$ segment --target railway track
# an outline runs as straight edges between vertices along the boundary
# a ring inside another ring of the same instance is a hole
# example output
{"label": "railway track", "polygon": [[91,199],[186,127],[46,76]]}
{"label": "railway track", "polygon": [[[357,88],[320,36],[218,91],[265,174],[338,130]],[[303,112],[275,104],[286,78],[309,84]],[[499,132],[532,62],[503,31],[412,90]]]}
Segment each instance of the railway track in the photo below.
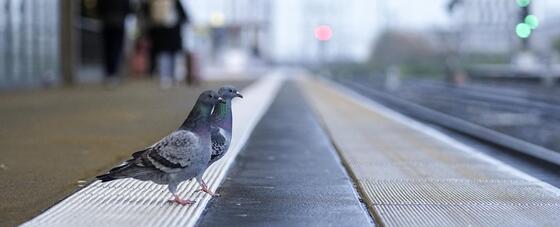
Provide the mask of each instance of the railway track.
{"label": "railway track", "polygon": [[555,164],[560,166],[560,113],[560,103],[541,94],[537,95],[524,94],[512,95],[511,91],[503,92],[499,89],[495,89],[472,87],[458,87],[450,86],[444,83],[427,81],[404,81],[399,88],[391,91],[384,89],[382,82],[357,79],[338,79],[337,82],[359,93],[416,118],[470,135],[479,139],[506,147],[511,149]]}

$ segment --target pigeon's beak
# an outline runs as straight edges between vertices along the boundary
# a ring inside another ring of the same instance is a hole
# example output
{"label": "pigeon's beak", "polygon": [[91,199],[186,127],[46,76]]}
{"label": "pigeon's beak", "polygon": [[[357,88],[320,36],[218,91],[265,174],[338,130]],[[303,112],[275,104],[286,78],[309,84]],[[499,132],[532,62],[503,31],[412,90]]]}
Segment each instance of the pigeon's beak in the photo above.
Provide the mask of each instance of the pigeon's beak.
{"label": "pigeon's beak", "polygon": [[218,97],[219,104],[220,103],[226,103],[224,99],[222,97]]}
{"label": "pigeon's beak", "polygon": [[239,92],[238,90],[236,93],[236,97],[243,98],[243,97]]}

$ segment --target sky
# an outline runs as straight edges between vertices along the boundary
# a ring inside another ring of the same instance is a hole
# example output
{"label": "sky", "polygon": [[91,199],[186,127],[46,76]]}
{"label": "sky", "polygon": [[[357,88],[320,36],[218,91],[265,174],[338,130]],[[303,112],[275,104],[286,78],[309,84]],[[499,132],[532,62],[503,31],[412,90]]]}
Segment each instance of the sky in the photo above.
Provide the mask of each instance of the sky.
{"label": "sky", "polygon": [[446,5],[449,0],[391,0],[389,1],[379,1],[381,9],[385,9],[382,18],[386,20],[386,25],[393,27],[393,26],[401,28],[409,28],[420,29],[428,27],[432,27],[435,25],[439,25],[443,26],[449,22],[449,19],[445,10],[446,9]]}

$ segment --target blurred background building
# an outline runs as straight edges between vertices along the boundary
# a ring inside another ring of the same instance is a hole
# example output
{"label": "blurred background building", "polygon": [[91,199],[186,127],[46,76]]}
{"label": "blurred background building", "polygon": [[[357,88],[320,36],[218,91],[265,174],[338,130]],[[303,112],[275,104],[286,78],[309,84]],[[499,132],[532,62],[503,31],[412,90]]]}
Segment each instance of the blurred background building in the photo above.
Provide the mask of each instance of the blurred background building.
{"label": "blurred background building", "polygon": [[[271,58],[276,62],[299,63],[313,63],[324,59],[330,61],[365,61],[369,55],[369,50],[376,33],[379,29],[380,18],[379,13],[379,1],[359,0],[346,1],[328,0],[309,0],[303,1],[293,0],[274,1],[272,25]],[[328,25],[332,30],[332,38],[322,47],[313,34],[316,27],[322,25]],[[325,48],[322,52],[320,48]]]}
{"label": "blurred background building", "polygon": [[453,33],[454,43],[457,47],[457,51],[463,53],[481,53],[504,54],[510,53],[520,41],[512,34],[512,30],[518,22],[519,18],[519,10],[514,1],[508,0],[454,0],[449,3],[448,8],[451,20],[450,32]]}
{"label": "blurred background building", "polygon": [[58,0],[0,0],[0,48],[0,88],[29,85],[35,85],[56,83],[59,79],[59,41],[60,37],[59,24],[59,11]]}
{"label": "blurred background building", "polygon": [[[369,55],[371,43],[378,29],[378,2],[365,0],[341,1],[330,0],[326,1],[314,0],[303,1],[293,0],[278,1],[260,0],[183,0],[184,4],[191,15],[194,25],[184,31],[187,35],[183,45],[200,53],[207,66],[239,68],[258,63],[291,63],[304,64],[315,63],[321,60],[338,61],[365,61]],[[84,0],[71,2],[72,8],[66,8],[67,13],[60,10],[66,0],[0,0],[1,9],[5,12],[0,15],[0,28],[4,37],[0,46],[2,75],[0,79],[2,87],[33,86],[48,84],[55,84],[61,81],[61,47],[71,45],[59,43],[67,35],[74,43],[69,50],[76,56],[75,81],[80,82],[97,81],[102,73],[100,67],[101,61],[100,34],[101,26],[95,12],[96,0]],[[314,29],[320,25],[326,25],[333,29],[332,39],[325,45],[321,45],[313,35]],[[61,16],[68,13],[74,19],[69,26],[73,26],[72,34],[62,33]],[[135,38],[137,21],[135,18],[130,18],[127,28],[130,39]]]}
{"label": "blurred background building", "polygon": [[[451,21],[450,32],[456,33],[456,41],[460,52],[467,53],[506,54],[510,54],[520,48],[522,40],[515,36],[515,26],[523,20],[523,16],[520,8],[516,1],[508,0],[453,0],[449,2],[448,9]],[[547,39],[553,39],[558,36],[558,21],[559,17],[552,10],[558,9],[557,5],[547,0],[530,1],[529,9],[529,13],[537,16],[541,24],[539,29],[534,30],[529,43],[535,50],[544,51],[549,48],[546,44],[552,42]]]}
{"label": "blurred background building", "polygon": [[[447,55],[455,55],[464,61],[508,64],[515,59],[524,42],[539,61],[556,62],[557,53],[560,49],[560,2],[553,0],[458,0],[410,1],[352,0],[348,1],[326,0],[182,0],[194,23],[185,32],[184,46],[198,53],[205,68],[239,70],[273,64],[288,64],[311,65],[327,62],[365,63],[376,66],[383,64],[393,65],[404,59],[419,60],[422,54],[434,57],[426,62],[437,68],[435,64]],[[0,88],[57,84],[62,81],[88,82],[95,81],[101,76],[100,62],[100,23],[94,11],[96,0],[0,0],[0,33],[2,37],[0,44]],[[516,25],[522,21],[520,2],[530,2],[530,13],[539,18],[539,25],[526,40],[516,36]],[[130,53],[132,40],[138,36],[138,20],[132,16],[127,23],[128,44],[126,49]],[[327,26],[333,34],[327,42],[319,42],[313,32],[320,26]]]}
{"label": "blurred background building", "polygon": [[239,0],[235,1],[227,0],[212,0],[206,1],[198,0],[184,1],[194,20],[194,27],[187,41],[187,46],[201,53],[206,53],[205,59],[215,64],[233,67],[237,64],[247,65],[251,59],[261,58],[266,60],[270,49],[268,45],[265,41],[270,39],[271,1],[253,0]]}

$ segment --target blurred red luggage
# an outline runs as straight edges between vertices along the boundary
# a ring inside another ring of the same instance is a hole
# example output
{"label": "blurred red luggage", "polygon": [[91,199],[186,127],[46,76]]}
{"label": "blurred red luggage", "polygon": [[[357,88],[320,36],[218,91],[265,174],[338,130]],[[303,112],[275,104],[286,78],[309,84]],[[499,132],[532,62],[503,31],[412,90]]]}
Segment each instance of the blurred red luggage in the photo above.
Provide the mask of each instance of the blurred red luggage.
{"label": "blurred red luggage", "polygon": [[138,77],[142,76],[147,75],[149,67],[150,62],[149,61],[149,46],[148,41],[144,38],[140,38],[136,40],[134,45],[134,49],[129,62],[130,66],[130,71],[133,76]]}

